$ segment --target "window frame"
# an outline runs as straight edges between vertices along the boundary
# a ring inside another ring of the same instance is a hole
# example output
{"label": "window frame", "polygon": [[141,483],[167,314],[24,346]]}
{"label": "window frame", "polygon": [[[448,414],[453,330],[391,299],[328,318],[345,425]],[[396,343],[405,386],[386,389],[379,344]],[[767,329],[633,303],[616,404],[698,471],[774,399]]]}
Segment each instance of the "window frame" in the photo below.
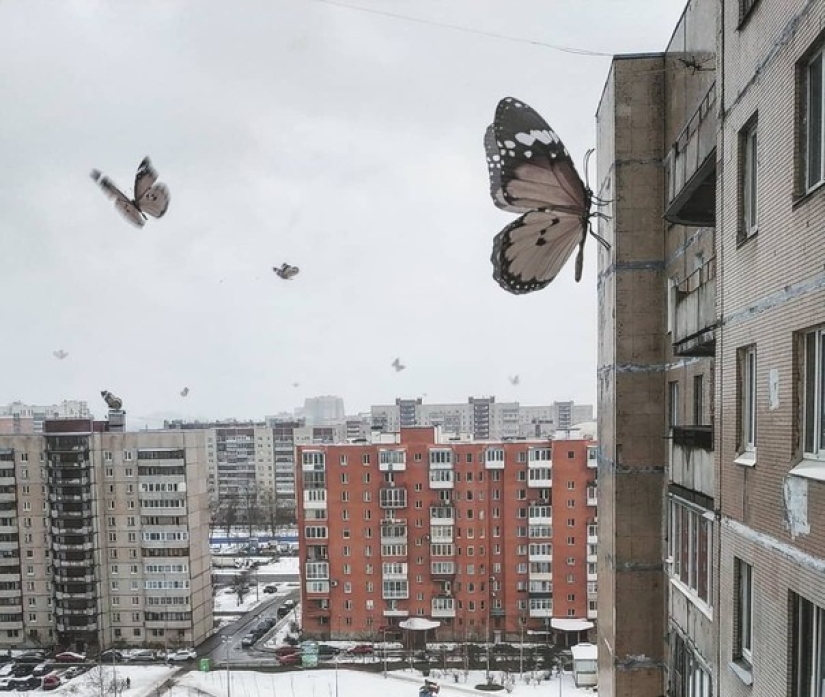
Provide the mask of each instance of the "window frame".
{"label": "window frame", "polygon": [[752,238],[758,233],[759,225],[759,139],[758,118],[755,114],[739,133],[740,157],[740,219],[739,242],[744,242]]}
{"label": "window frame", "polygon": [[753,666],[753,600],[754,596],[753,589],[753,566],[747,562],[737,557],[735,561],[736,604],[735,609],[735,641],[736,659],[746,662],[749,666]]}
{"label": "window frame", "polygon": [[[825,327],[818,327],[803,333],[801,343],[802,357],[800,375],[800,416],[801,450],[806,458],[825,460]],[[813,370],[810,369],[813,361]]]}
{"label": "window frame", "polygon": [[757,448],[758,426],[757,410],[758,362],[757,349],[755,344],[739,349],[738,383],[739,391],[738,397],[739,415],[739,452],[755,453]]}
{"label": "window frame", "polygon": [[791,693],[792,697],[825,697],[825,609],[797,594],[791,593],[790,641]]}
{"label": "window frame", "polygon": [[[802,132],[800,136],[802,151],[802,184],[803,194],[809,193],[825,182],[825,119],[825,74],[825,52],[821,44],[804,62],[801,66],[802,90]],[[818,148],[816,164],[818,170],[815,179],[812,178],[812,141],[815,136],[818,140]],[[815,100],[812,94],[812,85],[811,70],[814,65],[818,65],[817,88],[818,93]],[[811,111],[812,104],[816,104],[818,109],[818,123],[815,123]],[[814,135],[812,130],[815,126],[818,132]]]}

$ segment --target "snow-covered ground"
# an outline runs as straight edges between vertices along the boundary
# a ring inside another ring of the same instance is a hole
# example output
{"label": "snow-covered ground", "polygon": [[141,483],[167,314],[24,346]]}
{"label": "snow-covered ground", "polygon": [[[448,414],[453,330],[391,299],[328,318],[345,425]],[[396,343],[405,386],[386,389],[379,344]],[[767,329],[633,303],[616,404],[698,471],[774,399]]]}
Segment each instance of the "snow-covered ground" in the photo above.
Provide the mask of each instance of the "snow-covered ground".
{"label": "snow-covered ground", "polygon": [[[252,583],[242,603],[238,603],[238,595],[230,587],[223,587],[218,589],[215,596],[214,609],[215,613],[234,613],[241,614],[255,608],[260,603],[277,595],[264,593],[264,587],[274,582],[278,589],[278,595],[285,595],[299,587],[297,582],[282,582],[276,578],[282,576],[293,577],[298,574],[299,566],[297,557],[282,557],[278,561],[262,565],[255,571],[251,572]],[[235,569],[215,569],[218,578],[225,577],[226,583],[230,583],[239,570]],[[270,578],[275,577],[276,581],[270,581],[254,583],[257,574],[265,575]],[[266,557],[260,559],[266,562]]]}
{"label": "snow-covered ground", "polygon": [[[234,671],[229,674],[232,697],[350,697],[392,692],[404,697],[417,697],[418,689],[424,682],[420,672],[411,670],[390,671],[386,678],[380,673],[374,674],[361,671],[332,668],[270,673],[247,671]],[[227,697],[227,673],[221,669],[205,673],[191,671],[182,676],[165,697]],[[522,697],[594,697],[597,693],[591,688],[576,688],[571,675],[564,674],[560,686],[557,676],[539,683],[523,681],[516,675],[511,694]],[[439,678],[441,686],[439,697],[456,697],[469,694],[491,694],[474,689],[475,685],[485,683],[484,671],[471,671],[466,682],[462,674],[458,683]],[[504,689],[494,694],[508,695]],[[137,694],[129,697],[145,697]]]}

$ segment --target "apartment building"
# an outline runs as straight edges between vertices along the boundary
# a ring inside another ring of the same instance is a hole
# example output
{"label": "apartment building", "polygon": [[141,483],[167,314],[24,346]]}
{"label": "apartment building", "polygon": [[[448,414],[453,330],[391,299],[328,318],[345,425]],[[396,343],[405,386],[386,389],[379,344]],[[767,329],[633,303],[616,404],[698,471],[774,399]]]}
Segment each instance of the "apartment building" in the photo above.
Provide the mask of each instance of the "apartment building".
{"label": "apartment building", "polygon": [[313,637],[337,639],[375,638],[410,617],[425,617],[441,623],[436,632],[438,640],[516,640],[526,634],[545,635],[553,631],[551,618],[596,620],[596,448],[590,440],[456,441],[442,435],[438,427],[412,427],[378,437],[371,443],[310,444],[297,446],[299,544],[302,573],[303,630]]}
{"label": "apartment building", "polygon": [[17,434],[42,433],[45,419],[71,418],[93,418],[89,411],[87,401],[65,400],[59,404],[49,405],[31,405],[16,401],[4,406],[0,406],[0,434]]}
{"label": "apartment building", "polygon": [[0,649],[43,646],[87,652],[114,646],[176,646],[198,644],[211,633],[213,606],[208,538],[205,441],[204,432],[128,431],[115,430],[124,413],[113,413],[109,422],[86,419],[46,420],[42,434],[0,435],[0,602]]}
{"label": "apartment building", "polygon": [[823,697],[825,693],[825,432],[825,332],[825,244],[822,187],[825,163],[822,1],[789,0],[689,1],[665,52],[614,58],[598,111],[598,195],[612,202],[600,231],[612,244],[611,254],[599,250],[599,460],[601,525],[599,531],[599,693],[603,695],[706,697],[712,695]]}
{"label": "apartment building", "polygon": [[393,405],[376,405],[371,407],[372,426],[384,431],[397,431],[402,428],[416,426],[440,426],[443,432],[456,433],[469,433],[477,440],[528,437],[551,438],[557,429],[569,429],[576,424],[593,420],[593,405],[576,405],[572,402],[556,402],[547,406],[522,406],[518,402],[498,403],[494,397],[469,397],[467,403],[435,404],[425,404],[421,398],[411,399],[397,399]]}

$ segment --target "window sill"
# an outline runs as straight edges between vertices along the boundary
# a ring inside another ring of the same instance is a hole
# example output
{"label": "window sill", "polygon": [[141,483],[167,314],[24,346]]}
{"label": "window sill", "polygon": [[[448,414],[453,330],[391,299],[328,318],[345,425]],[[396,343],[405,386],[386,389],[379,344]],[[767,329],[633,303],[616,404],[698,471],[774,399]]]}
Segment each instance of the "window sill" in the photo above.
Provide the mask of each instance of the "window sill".
{"label": "window sill", "polygon": [[729,662],[729,667],[734,673],[745,685],[750,686],[753,684],[753,675],[751,666],[741,659]]}
{"label": "window sill", "polygon": [[815,185],[810,189],[805,191],[797,196],[792,202],[792,210],[794,210],[805,203],[819,193],[825,188],[825,181],[821,181]]}
{"label": "window sill", "polygon": [[756,451],[746,451],[741,453],[738,457],[734,459],[734,463],[738,464],[743,466],[752,467],[756,465]]}
{"label": "window sill", "polygon": [[810,458],[803,458],[797,465],[790,470],[789,474],[794,476],[821,481],[825,481],[825,460],[821,460]]}

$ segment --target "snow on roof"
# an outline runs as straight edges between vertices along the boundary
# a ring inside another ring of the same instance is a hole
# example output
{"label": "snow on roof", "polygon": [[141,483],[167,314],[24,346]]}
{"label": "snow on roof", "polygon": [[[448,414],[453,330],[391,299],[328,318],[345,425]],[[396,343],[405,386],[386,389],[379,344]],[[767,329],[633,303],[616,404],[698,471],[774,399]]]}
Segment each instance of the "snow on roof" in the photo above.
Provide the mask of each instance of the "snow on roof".
{"label": "snow on roof", "polygon": [[591,629],[594,627],[594,623],[585,619],[555,618],[551,618],[551,625],[554,629],[558,629],[562,631],[583,631]]}
{"label": "snow on roof", "polygon": [[596,645],[588,643],[581,643],[571,647],[571,650],[574,661],[579,660],[597,660],[598,650]]}
{"label": "snow on roof", "polygon": [[404,629],[415,630],[426,630],[435,628],[440,626],[440,622],[418,617],[414,617],[399,623],[398,626]]}

